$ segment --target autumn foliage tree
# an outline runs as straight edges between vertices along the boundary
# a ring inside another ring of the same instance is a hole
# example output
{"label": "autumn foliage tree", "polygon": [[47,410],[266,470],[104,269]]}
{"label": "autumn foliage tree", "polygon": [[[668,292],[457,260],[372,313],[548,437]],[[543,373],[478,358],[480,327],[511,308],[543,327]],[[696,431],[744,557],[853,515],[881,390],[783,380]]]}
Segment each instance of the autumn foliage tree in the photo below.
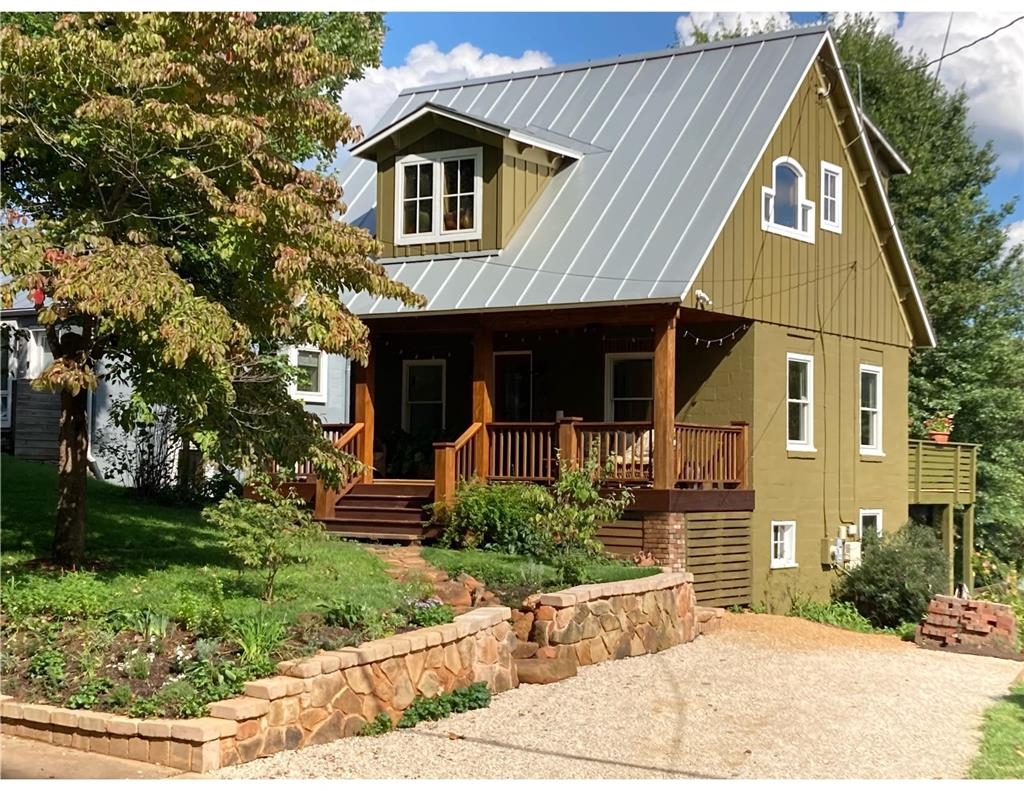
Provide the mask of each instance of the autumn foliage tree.
{"label": "autumn foliage tree", "polygon": [[320,168],[304,169],[295,162],[328,162],[360,133],[333,99],[340,75],[355,74],[375,47],[362,47],[356,60],[317,47],[314,31],[300,25],[261,23],[253,13],[98,13],[61,16],[43,33],[6,23],[0,32],[3,195],[0,242],[5,280],[0,294],[7,305],[18,292],[34,293],[55,361],[35,384],[60,392],[59,491],[53,558],[64,566],[81,563],[85,554],[86,391],[96,386],[96,362],[104,358],[111,375],[131,382],[136,419],[156,405],[173,406],[180,428],[216,460],[239,466],[312,457],[329,478],[345,461],[322,439],[317,421],[287,394],[290,372],[279,353],[290,344],[313,344],[325,351],[366,359],[367,329],[341,302],[342,291],[365,291],[415,304],[419,299],[372,261],[379,248],[369,234],[338,221],[344,209],[340,185]]}

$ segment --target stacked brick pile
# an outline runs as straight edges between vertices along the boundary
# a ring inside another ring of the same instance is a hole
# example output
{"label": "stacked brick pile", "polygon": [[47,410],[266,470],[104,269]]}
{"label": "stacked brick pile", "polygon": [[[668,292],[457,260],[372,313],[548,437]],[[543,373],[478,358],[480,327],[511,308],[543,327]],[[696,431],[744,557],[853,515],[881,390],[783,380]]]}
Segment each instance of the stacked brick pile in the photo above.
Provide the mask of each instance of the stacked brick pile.
{"label": "stacked brick pile", "polygon": [[1024,659],[1017,647],[1018,624],[1010,606],[982,600],[968,600],[936,594],[929,604],[925,619],[916,629],[915,644],[927,648],[1014,659]]}

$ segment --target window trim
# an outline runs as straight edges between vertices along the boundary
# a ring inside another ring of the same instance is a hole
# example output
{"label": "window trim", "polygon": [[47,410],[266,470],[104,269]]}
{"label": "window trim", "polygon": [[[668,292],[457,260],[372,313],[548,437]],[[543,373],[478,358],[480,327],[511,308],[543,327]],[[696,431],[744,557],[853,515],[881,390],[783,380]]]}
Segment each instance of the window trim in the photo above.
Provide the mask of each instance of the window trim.
{"label": "window trim", "polygon": [[877,518],[876,527],[877,536],[880,537],[883,535],[883,509],[879,508],[859,509],[858,522],[858,539],[864,541],[864,516],[873,516]]}
{"label": "window trim", "polygon": [[0,428],[10,428],[12,424],[13,402],[13,384],[15,380],[18,367],[18,357],[15,340],[15,334],[18,329],[17,323],[10,321],[1,321],[0,325],[10,328],[7,335],[8,361],[8,367],[7,376],[0,379],[0,393],[5,394],[7,407],[6,412],[0,411]]}
{"label": "window trim", "polygon": [[614,378],[613,374],[614,364],[619,361],[634,359],[649,359],[652,363],[652,394],[650,400],[653,408],[654,393],[653,380],[653,370],[654,352],[612,352],[605,354],[605,422],[614,422],[614,400],[629,400],[638,401],[647,399],[632,398],[628,399],[613,399],[613,392]]}
{"label": "window trim", "polygon": [[[858,367],[858,400],[857,429],[860,454],[868,456],[884,456],[883,443],[883,406],[884,402],[883,393],[883,370],[881,366],[863,363]],[[875,436],[875,445],[866,445],[860,444],[860,423],[864,410],[872,408],[864,406],[863,398],[862,379],[864,373],[874,374],[877,378],[877,406],[874,410]]]}
{"label": "window trim", "polygon": [[[785,381],[785,396],[786,404],[785,419],[786,447],[788,451],[817,452],[814,443],[814,360],[813,355],[794,352],[787,352],[786,358]],[[789,435],[789,405],[791,401],[789,390],[789,368],[791,362],[802,362],[807,364],[807,401],[806,406],[808,418],[807,423],[807,437],[803,440],[792,440]]]}
{"label": "window trim", "polygon": [[326,404],[328,360],[328,355],[316,346],[310,345],[289,346],[288,353],[289,366],[298,367],[298,355],[300,351],[317,353],[319,357],[319,389],[315,391],[308,391],[300,389],[297,381],[292,381],[289,386],[289,394],[293,397],[306,403],[321,404]]}
{"label": "window trim", "polygon": [[[405,245],[482,239],[483,147],[474,147],[418,154],[408,154],[397,159],[394,168],[394,189],[395,201],[394,236],[396,245]],[[443,227],[443,162],[458,159],[474,159],[474,224],[473,229],[445,231]],[[433,168],[432,215],[432,228],[430,232],[411,234],[403,233],[404,201],[404,167],[412,164],[431,164]]]}
{"label": "window trim", "polygon": [[[776,158],[772,163],[771,170],[772,187],[763,186],[761,193],[761,227],[763,231],[780,235],[793,239],[813,244],[815,240],[815,202],[807,200],[807,184],[806,173],[798,161],[790,157],[784,156]],[[797,175],[797,197],[798,227],[806,212],[806,229],[802,230],[779,224],[774,222],[774,205],[776,190],[776,170],[780,165],[789,166]]]}
{"label": "window trim", "polygon": [[[837,165],[823,160],[821,164],[820,177],[820,227],[824,230],[839,234],[842,234],[843,188],[843,169]],[[835,222],[827,221],[825,212],[826,200],[825,187],[826,181],[826,173],[835,176],[836,183],[835,208]]]}
{"label": "window trim", "polygon": [[[414,366],[423,365],[433,365],[441,368],[441,430],[445,431],[447,427],[447,395],[446,358],[425,358],[423,359],[402,359],[401,427],[404,432],[410,432],[410,418],[409,409],[410,405],[408,389],[409,369]],[[418,401],[413,403],[438,403],[436,402]]]}
{"label": "window trim", "polygon": [[[800,565],[796,562],[796,530],[797,526],[795,520],[772,520],[769,546],[770,554],[770,569],[789,568],[796,568]],[[775,536],[776,528],[781,528],[785,530],[782,544],[784,553],[782,558],[775,558],[775,549],[776,543]]]}

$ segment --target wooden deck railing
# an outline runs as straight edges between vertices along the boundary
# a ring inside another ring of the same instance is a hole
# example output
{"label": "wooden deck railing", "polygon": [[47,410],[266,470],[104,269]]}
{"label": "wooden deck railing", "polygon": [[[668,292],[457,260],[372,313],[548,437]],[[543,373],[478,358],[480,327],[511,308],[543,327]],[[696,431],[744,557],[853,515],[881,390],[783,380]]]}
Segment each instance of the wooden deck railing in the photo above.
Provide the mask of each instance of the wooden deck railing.
{"label": "wooden deck railing", "polygon": [[556,423],[526,423],[498,422],[486,424],[489,440],[489,480],[522,480],[550,483],[557,475],[556,443],[557,433]]}
{"label": "wooden deck railing", "polygon": [[[362,478],[363,471],[358,466],[349,472],[348,476],[342,479],[338,489],[328,487],[317,477],[314,503],[314,514],[318,520],[332,516],[337,500]],[[360,422],[349,426],[332,425],[323,427],[325,436],[331,439],[334,448],[359,459],[361,444],[365,438],[365,424]]]}
{"label": "wooden deck railing", "polygon": [[468,480],[472,478],[477,468],[476,461],[479,450],[479,437],[484,428],[484,423],[477,422],[472,424],[455,442],[434,443],[435,455],[435,500],[449,504],[453,502],[457,483],[461,480]]}
{"label": "wooden deck railing", "polygon": [[581,422],[574,423],[577,436],[577,461],[582,463],[589,458],[594,458],[603,469],[607,463],[607,480],[621,483],[650,481],[653,477],[653,425],[649,423],[605,422]]}
{"label": "wooden deck railing", "polygon": [[684,488],[747,488],[748,425],[744,424],[734,424],[730,426],[718,426],[677,423],[675,428],[674,457],[676,483]]}
{"label": "wooden deck railing", "polygon": [[940,443],[924,440],[909,440],[908,453],[908,499],[911,504],[974,504],[976,497],[977,445],[965,443]]}
{"label": "wooden deck railing", "polygon": [[[279,476],[284,481],[294,481],[313,480],[316,476],[311,460],[302,460],[295,463],[291,471],[282,471],[276,462],[272,462],[268,470],[271,475]],[[323,436],[334,444],[354,427],[350,424],[334,423],[329,424],[325,423],[322,427]]]}

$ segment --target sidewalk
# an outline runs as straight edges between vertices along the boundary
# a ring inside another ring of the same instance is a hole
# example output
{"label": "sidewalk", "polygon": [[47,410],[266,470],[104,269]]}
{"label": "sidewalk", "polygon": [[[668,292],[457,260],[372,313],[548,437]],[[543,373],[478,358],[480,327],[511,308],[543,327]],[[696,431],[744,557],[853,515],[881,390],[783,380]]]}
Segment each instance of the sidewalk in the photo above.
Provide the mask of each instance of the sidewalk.
{"label": "sidewalk", "polygon": [[156,779],[172,777],[201,777],[199,775],[152,764],[80,751],[36,741],[7,736],[0,736],[0,779]]}

